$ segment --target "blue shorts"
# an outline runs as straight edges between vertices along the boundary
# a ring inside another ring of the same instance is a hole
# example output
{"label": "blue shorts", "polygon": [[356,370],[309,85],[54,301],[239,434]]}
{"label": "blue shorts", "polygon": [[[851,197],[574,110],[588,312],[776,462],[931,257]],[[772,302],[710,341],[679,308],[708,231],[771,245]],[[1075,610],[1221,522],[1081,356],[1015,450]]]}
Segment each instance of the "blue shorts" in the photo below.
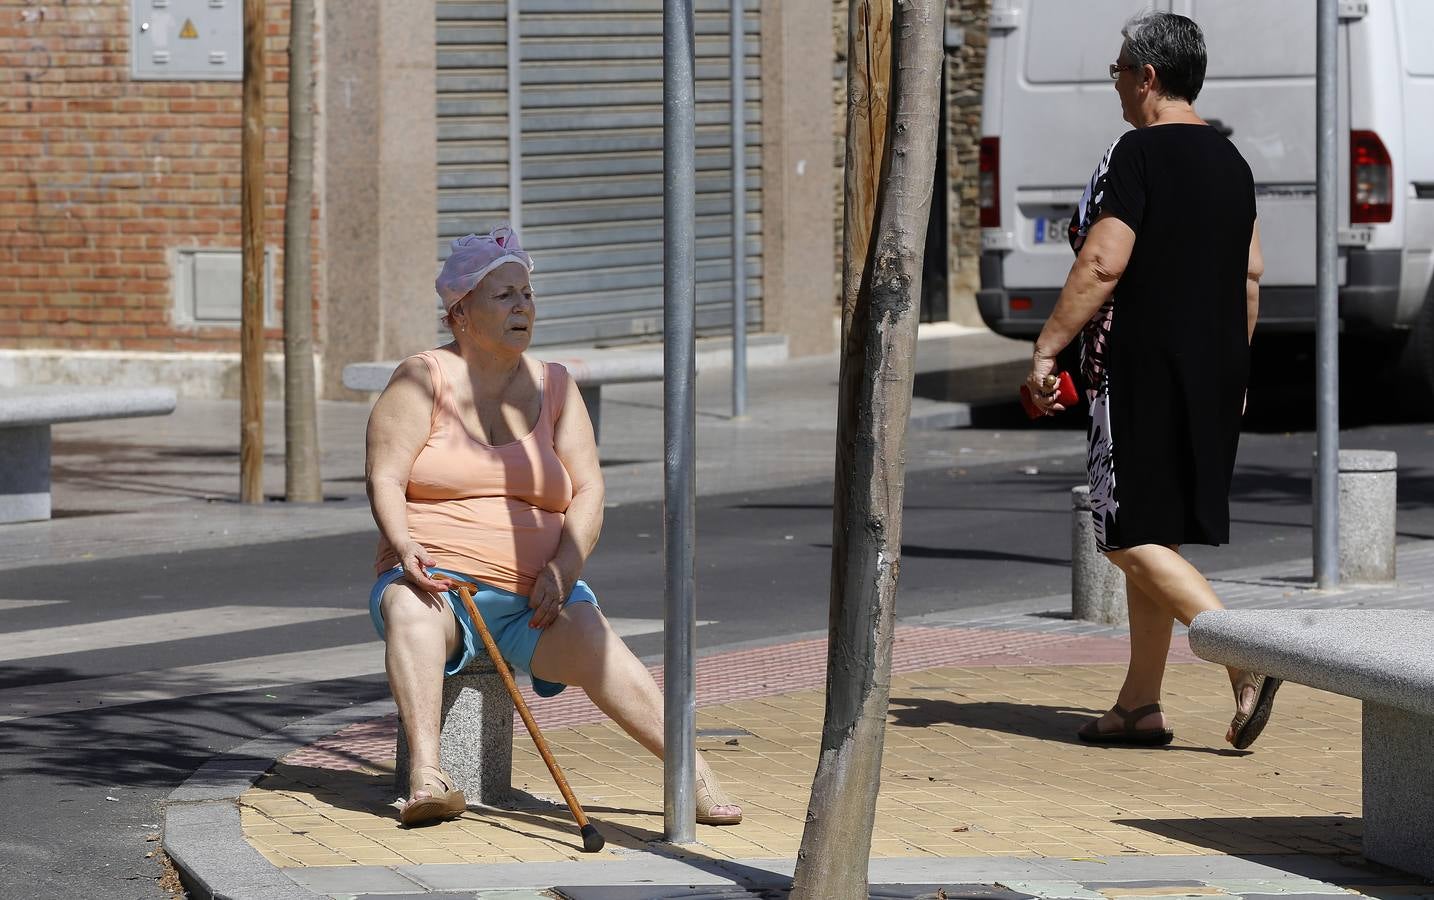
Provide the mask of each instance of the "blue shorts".
{"label": "blue shorts", "polygon": [[[431,573],[475,584],[473,599],[504,659],[513,666],[531,675],[531,660],[543,630],[528,627],[533,611],[528,606],[527,597],[479,582],[469,576],[449,570],[434,568]],[[456,590],[449,590],[444,595],[460,627],[461,647],[445,664],[445,675],[453,675],[463,670],[480,652],[481,639]],[[370,615],[375,628],[381,639],[386,634],[381,610],[381,599],[386,588],[403,577],[402,568],[397,566],[381,575],[372,588],[370,598]],[[578,580],[564,605],[585,602],[598,606],[596,597],[585,582]],[[538,696],[551,697],[563,691],[566,685],[532,677],[533,689]]]}

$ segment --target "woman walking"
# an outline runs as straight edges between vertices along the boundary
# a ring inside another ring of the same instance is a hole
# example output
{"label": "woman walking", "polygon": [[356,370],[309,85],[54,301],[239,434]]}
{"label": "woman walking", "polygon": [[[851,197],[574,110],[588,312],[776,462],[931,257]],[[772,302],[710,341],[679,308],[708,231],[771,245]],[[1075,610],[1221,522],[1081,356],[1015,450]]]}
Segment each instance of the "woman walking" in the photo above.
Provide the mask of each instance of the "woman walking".
{"label": "woman walking", "polygon": [[[1061,411],[1054,392],[1055,357],[1079,334],[1090,409],[1088,476],[1098,546],[1126,575],[1131,645],[1130,666],[1114,707],[1078,732],[1088,742],[1160,745],[1174,739],[1159,702],[1173,624],[1223,606],[1207,581],[1178,551],[1182,543],[1221,544],[1229,541],[1229,496],[1249,368],[1249,345],[1258,313],[1258,281],[1263,272],[1251,171],[1235,147],[1192,108],[1203,84],[1207,57],[1202,32],[1190,18],[1149,11],[1128,21],[1117,61],[1109,67],[1125,120],[1134,127],[1111,144],[1090,180],[1069,229],[1076,258],[1058,301],[1037,340],[1027,384],[1046,413]],[[1240,749],[1250,746],[1266,724],[1279,680],[1230,669],[1236,711],[1225,739]]]}

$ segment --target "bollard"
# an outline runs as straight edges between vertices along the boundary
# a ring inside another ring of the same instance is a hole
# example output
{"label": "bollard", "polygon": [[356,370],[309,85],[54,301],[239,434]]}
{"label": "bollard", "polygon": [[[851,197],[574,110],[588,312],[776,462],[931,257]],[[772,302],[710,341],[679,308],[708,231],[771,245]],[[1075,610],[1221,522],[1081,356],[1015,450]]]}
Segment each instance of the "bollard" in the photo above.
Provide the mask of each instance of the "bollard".
{"label": "bollard", "polygon": [[1390,451],[1340,450],[1338,458],[1338,557],[1341,582],[1373,584],[1394,582],[1396,574],[1395,535],[1396,519],[1397,453]]}
{"label": "bollard", "polygon": [[1072,578],[1071,583],[1073,619],[1116,625],[1125,624],[1128,619],[1124,573],[1097,550],[1089,497],[1089,486],[1083,485],[1072,488]]}
{"label": "bollard", "polygon": [[[514,705],[493,662],[481,652],[462,672],[444,679],[438,764],[453,778],[456,787],[462,789],[469,803],[496,804],[511,796],[511,779]],[[395,784],[399,795],[409,797],[409,750],[405,734],[400,724],[396,749]]]}

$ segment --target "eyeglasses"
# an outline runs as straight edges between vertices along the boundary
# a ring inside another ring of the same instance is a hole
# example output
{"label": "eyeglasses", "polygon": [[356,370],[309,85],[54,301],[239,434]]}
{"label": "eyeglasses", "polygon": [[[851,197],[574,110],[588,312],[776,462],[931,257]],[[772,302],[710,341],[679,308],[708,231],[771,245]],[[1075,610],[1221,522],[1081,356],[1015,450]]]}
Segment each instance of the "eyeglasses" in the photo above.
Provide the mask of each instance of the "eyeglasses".
{"label": "eyeglasses", "polygon": [[1116,80],[1121,72],[1136,70],[1138,66],[1130,64],[1113,63],[1109,65],[1109,75],[1112,80]]}

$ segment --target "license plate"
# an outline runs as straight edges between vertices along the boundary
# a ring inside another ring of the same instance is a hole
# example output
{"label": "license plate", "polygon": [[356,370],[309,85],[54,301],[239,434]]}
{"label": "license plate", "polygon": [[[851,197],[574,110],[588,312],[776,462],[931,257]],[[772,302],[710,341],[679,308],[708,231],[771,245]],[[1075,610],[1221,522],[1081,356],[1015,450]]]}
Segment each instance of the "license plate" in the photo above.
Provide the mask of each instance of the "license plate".
{"label": "license plate", "polygon": [[1066,243],[1067,237],[1068,219],[1060,218],[1048,218],[1042,217],[1034,219],[1034,240],[1035,244],[1052,243]]}

